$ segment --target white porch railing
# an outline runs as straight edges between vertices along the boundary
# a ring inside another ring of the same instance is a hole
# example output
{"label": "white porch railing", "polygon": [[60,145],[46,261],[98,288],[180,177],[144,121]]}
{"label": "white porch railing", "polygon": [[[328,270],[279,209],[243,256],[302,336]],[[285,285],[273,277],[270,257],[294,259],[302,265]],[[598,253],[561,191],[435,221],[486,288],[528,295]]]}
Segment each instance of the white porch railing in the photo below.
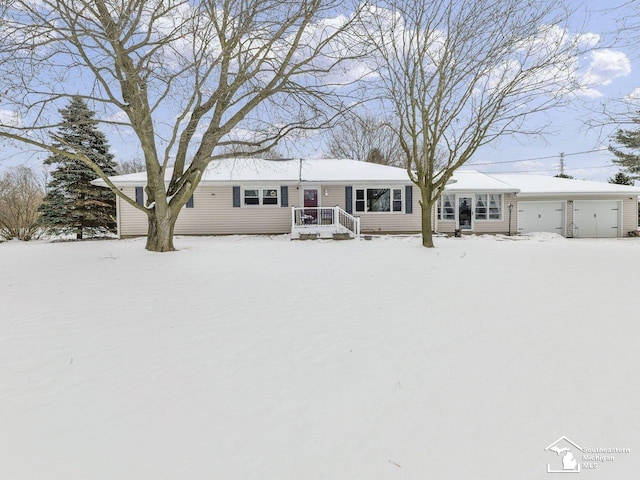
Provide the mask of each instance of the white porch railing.
{"label": "white porch railing", "polygon": [[337,206],[333,207],[292,207],[292,238],[298,238],[302,234],[317,234],[321,236],[325,235],[330,236],[335,233],[350,233],[359,238],[360,232],[360,218],[354,216]]}

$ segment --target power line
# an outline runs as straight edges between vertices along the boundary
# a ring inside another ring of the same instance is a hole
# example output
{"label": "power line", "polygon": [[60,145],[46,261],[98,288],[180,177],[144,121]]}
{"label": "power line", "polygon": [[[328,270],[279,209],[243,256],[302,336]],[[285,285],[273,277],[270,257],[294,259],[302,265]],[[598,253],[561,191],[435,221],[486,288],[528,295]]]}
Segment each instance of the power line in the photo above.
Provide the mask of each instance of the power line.
{"label": "power line", "polygon": [[[556,171],[556,168],[550,168],[546,169],[523,170],[519,171],[487,171],[481,173],[494,174],[500,174],[523,173],[534,173],[543,172]],[[611,164],[607,165],[592,166],[576,167],[566,168],[563,170],[585,170],[605,168],[609,168],[616,167],[616,165]]]}
{"label": "power line", "polygon": [[603,147],[604,148],[595,149],[587,151],[559,154],[561,155],[554,155],[541,157],[537,157],[524,159],[492,162],[470,163],[466,165],[470,166],[492,165],[501,164],[514,163],[540,160],[555,159],[562,155],[565,157],[585,154],[598,152],[603,151],[607,151],[609,148]]}

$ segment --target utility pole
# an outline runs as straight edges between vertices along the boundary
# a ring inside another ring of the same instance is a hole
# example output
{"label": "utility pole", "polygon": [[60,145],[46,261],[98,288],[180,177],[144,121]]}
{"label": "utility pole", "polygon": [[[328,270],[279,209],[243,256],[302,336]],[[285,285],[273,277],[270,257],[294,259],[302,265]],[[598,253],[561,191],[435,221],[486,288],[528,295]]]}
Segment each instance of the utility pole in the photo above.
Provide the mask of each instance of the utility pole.
{"label": "utility pole", "polygon": [[560,175],[564,176],[564,152],[561,152],[560,155]]}

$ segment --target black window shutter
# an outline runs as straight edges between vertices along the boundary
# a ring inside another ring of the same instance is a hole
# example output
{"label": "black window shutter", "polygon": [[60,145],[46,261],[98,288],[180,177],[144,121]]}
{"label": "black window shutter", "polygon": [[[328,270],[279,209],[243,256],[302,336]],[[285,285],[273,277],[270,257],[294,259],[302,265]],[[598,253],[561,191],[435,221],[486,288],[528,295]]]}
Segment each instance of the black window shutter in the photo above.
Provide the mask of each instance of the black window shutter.
{"label": "black window shutter", "polygon": [[288,187],[286,186],[281,186],[281,207],[288,207]]}
{"label": "black window shutter", "polygon": [[143,187],[139,186],[135,186],[135,197],[136,203],[142,206],[144,205],[144,200]]}
{"label": "black window shutter", "polygon": [[240,186],[233,186],[233,207],[240,207],[241,201],[241,197]]}
{"label": "black window shutter", "polygon": [[351,186],[346,186],[345,189],[345,209],[349,214],[353,213],[353,187]]}
{"label": "black window shutter", "polygon": [[405,213],[408,214],[412,214],[413,212],[413,201],[412,197],[413,187],[409,185],[405,187]]}
{"label": "black window shutter", "polygon": [[186,204],[186,208],[194,208],[194,199],[193,195],[191,195]]}

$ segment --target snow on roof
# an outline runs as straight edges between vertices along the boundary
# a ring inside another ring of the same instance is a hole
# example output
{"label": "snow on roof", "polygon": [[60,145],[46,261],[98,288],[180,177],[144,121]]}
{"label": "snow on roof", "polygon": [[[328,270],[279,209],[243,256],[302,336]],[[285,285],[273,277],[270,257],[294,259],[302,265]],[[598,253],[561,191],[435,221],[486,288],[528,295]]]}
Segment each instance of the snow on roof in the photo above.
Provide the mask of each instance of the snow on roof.
{"label": "snow on roof", "polygon": [[[269,181],[292,182],[328,182],[411,182],[405,169],[359,161],[344,159],[310,159],[268,160],[253,158],[231,158],[212,161],[204,172],[201,182],[262,182]],[[146,172],[128,174],[110,178],[116,184],[129,183],[146,184]],[[165,177],[168,181],[171,177],[172,169],[168,169]]]}
{"label": "snow on roof", "polygon": [[[255,158],[229,158],[210,162],[202,177],[202,183],[271,182],[329,182],[340,183],[395,182],[410,183],[406,169],[353,160],[343,159],[305,159],[267,160]],[[487,174],[472,170],[457,170],[445,190],[449,192],[512,192],[525,195],[566,194],[623,194],[640,195],[640,186],[625,186],[600,182],[559,178],[550,176],[522,174]],[[146,184],[146,171],[112,177],[114,184]],[[166,171],[166,180],[171,179],[172,169]],[[94,184],[105,186],[103,180],[93,180]]]}
{"label": "snow on roof", "polygon": [[458,170],[453,174],[452,179],[456,182],[446,185],[446,192],[478,191],[516,192],[517,188],[505,182],[474,170]]}
{"label": "snow on roof", "polygon": [[522,174],[492,174],[491,176],[496,179],[511,185],[519,190],[520,195],[549,194],[556,193],[579,194],[631,194],[635,195],[640,194],[640,187],[636,186],[627,186],[594,181],[560,178],[551,176]]}

